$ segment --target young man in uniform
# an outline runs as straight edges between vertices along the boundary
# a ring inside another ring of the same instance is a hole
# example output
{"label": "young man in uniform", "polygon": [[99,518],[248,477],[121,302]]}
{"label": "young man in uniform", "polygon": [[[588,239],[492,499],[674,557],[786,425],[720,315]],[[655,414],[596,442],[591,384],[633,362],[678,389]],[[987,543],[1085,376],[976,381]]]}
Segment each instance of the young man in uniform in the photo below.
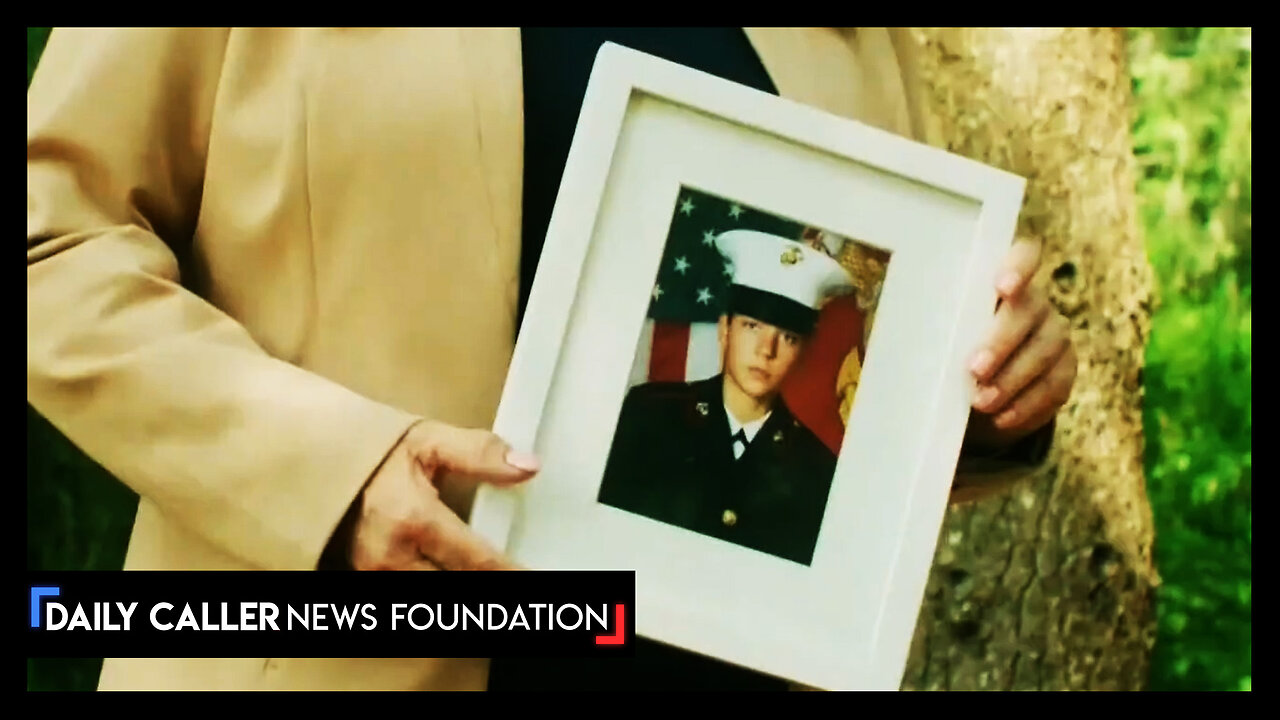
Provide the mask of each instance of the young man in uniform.
{"label": "young man in uniform", "polygon": [[723,370],[712,378],[690,383],[648,383],[631,388],[624,403],[599,495],[600,502],[806,565],[811,562],[837,457],[813,432],[794,417],[781,397],[782,386],[801,356],[825,299],[853,290],[852,278],[833,258],[805,243],[754,231],[737,230],[720,234],[715,244],[734,269],[727,304],[718,326]]}

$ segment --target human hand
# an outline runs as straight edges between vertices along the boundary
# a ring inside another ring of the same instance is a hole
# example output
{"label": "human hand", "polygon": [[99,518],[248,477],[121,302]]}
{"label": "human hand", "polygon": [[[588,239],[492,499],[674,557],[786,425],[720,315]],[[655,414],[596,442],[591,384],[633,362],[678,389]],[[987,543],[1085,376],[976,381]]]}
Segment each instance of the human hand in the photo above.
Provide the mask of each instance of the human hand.
{"label": "human hand", "polygon": [[422,421],[411,428],[369,481],[361,495],[350,544],[350,563],[355,570],[503,570],[518,569],[512,562],[481,539],[443,501],[438,491],[447,475],[458,474],[482,482],[510,485],[525,481],[539,469],[536,458],[512,450],[499,437],[487,431],[461,428],[434,421]]}
{"label": "human hand", "polygon": [[969,431],[970,439],[977,445],[994,449],[1006,447],[1041,428],[1051,421],[1070,395],[1077,372],[1077,357],[1071,341],[1069,321],[1052,305],[1044,291],[1030,285],[1040,261],[1040,245],[1033,240],[1018,240],[1011,249],[996,283],[999,297],[994,327],[986,343],[972,356],[970,368],[977,382]]}

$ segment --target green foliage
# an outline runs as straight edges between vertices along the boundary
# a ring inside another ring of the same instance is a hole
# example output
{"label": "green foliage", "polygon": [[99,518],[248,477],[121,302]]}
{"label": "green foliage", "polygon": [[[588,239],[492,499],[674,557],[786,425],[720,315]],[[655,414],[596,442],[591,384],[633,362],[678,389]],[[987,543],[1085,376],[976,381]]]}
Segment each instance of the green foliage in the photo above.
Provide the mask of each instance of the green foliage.
{"label": "green foliage", "polygon": [[1158,594],[1159,631],[1149,688],[1247,690],[1251,687],[1251,33],[1249,29],[1171,28],[1131,31],[1130,56],[1136,112],[1134,128],[1135,151],[1142,171],[1138,186],[1149,257],[1156,275],[1158,299],[1147,356],[1144,415],[1148,488],[1156,523],[1156,561],[1164,583]]}
{"label": "green foliage", "polygon": [[[135,495],[71,444],[29,406],[27,414],[27,562],[28,569],[73,570],[118,570],[122,567],[137,502]],[[67,659],[28,659],[28,690],[94,689],[102,661],[96,658]]]}
{"label": "green foliage", "polygon": [[[1247,29],[1170,28],[1132,30],[1130,52],[1136,110],[1135,149],[1143,172],[1138,184],[1150,260],[1156,272],[1159,299],[1147,355],[1145,424],[1149,491],[1157,525],[1157,562],[1165,582],[1157,597],[1160,632],[1153,659],[1150,688],[1251,690],[1251,32]],[[121,567],[137,498],[76,449],[34,412],[28,409],[28,567],[34,569],[111,569]],[[99,659],[28,661],[28,689],[91,689],[96,686]],[[49,28],[28,28],[28,82],[49,34]]]}
{"label": "green foliage", "polygon": [[51,28],[27,28],[28,52],[28,83],[29,85],[39,58],[43,50],[49,36]]}

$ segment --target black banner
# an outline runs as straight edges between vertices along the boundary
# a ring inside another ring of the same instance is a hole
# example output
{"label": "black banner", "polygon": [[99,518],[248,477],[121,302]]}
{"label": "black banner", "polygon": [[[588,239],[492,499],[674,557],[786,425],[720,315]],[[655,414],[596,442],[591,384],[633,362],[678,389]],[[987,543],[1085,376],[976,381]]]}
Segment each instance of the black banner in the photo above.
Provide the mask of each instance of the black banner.
{"label": "black banner", "polygon": [[608,657],[631,656],[634,644],[634,573],[618,571],[400,572],[155,572],[44,572],[28,574],[27,657]]}

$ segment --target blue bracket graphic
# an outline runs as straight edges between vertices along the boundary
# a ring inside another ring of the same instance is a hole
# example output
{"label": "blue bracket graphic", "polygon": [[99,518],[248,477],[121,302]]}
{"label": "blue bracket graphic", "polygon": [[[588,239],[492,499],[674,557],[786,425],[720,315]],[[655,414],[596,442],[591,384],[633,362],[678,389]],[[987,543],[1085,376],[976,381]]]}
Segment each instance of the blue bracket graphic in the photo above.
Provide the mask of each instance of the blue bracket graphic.
{"label": "blue bracket graphic", "polygon": [[30,608],[31,615],[30,618],[30,628],[40,628],[41,605],[40,600],[43,597],[55,597],[60,595],[60,587],[44,587],[32,586],[30,592],[31,603]]}

